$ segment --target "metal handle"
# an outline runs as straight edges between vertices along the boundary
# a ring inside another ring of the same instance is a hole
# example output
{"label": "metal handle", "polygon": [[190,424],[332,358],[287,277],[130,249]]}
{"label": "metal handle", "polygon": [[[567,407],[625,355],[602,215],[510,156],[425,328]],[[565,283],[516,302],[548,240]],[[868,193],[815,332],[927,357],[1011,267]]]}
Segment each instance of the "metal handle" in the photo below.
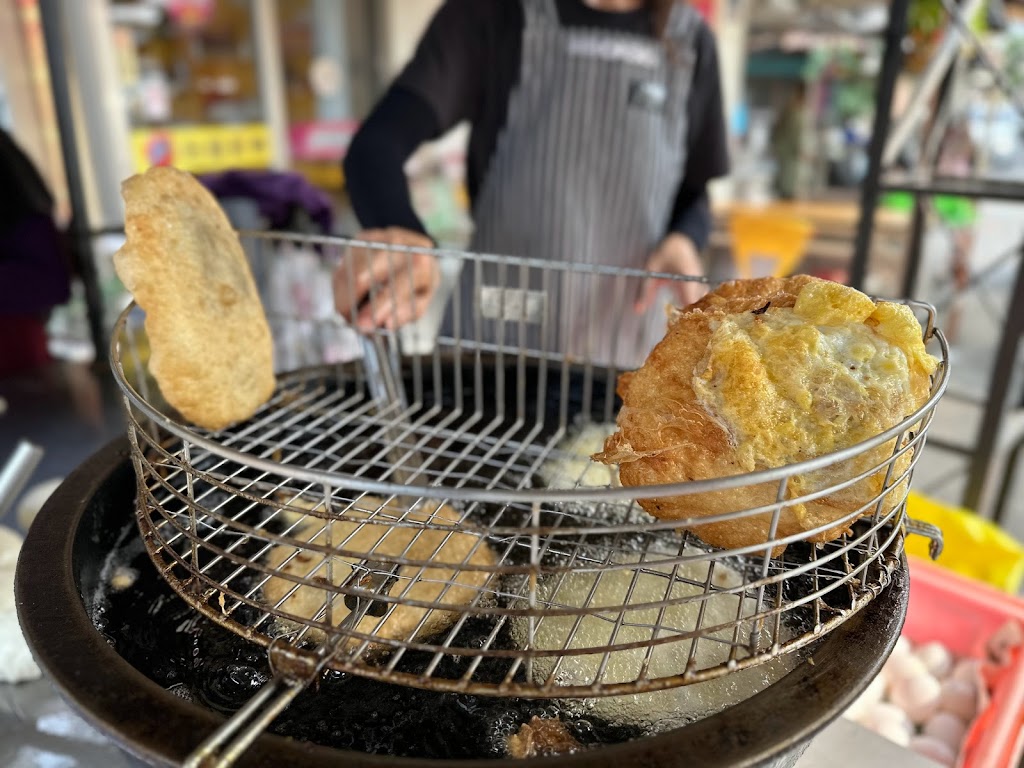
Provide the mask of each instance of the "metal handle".
{"label": "metal handle", "polygon": [[2,519],[25,486],[38,465],[44,453],[42,448],[26,440],[20,440],[11,457],[0,470],[0,517]]}
{"label": "metal handle", "polygon": [[405,408],[406,400],[402,383],[396,372],[382,338],[376,333],[360,334],[363,351],[363,361],[367,376],[371,396],[379,403],[396,402]]}
{"label": "metal handle", "polygon": [[925,522],[906,517],[906,533],[923,536],[929,538],[929,556],[933,561],[938,559],[942,552],[944,544],[942,531],[936,526],[930,523]]}
{"label": "metal handle", "polygon": [[[367,590],[368,595],[347,595],[344,602],[351,612],[338,624],[338,631],[334,633],[319,647],[317,660],[300,673],[290,664],[287,673],[275,676],[257,692],[251,700],[197,747],[183,763],[184,768],[227,768],[233,765],[252,744],[289,705],[322,671],[327,663],[337,652],[345,629],[355,627],[366,615],[381,616],[387,611],[387,604],[372,598],[374,594],[386,594],[396,581],[399,565],[370,561],[363,561],[354,566],[352,572],[342,585]],[[273,645],[269,652],[273,670],[274,650]],[[281,655],[288,657],[287,649],[281,649]]]}
{"label": "metal handle", "polygon": [[[363,362],[367,377],[370,393],[380,408],[394,402],[403,413],[408,406],[403,383],[380,336],[375,333],[360,335],[363,351]],[[417,451],[406,454],[400,446],[401,427],[395,420],[387,429],[387,441],[390,446],[389,458],[393,465],[391,476],[394,482],[404,485],[426,485],[426,480],[419,471],[423,464],[423,459]],[[400,499],[411,507],[415,504],[416,498]]]}
{"label": "metal handle", "polygon": [[255,696],[197,748],[182,764],[187,768],[226,768],[234,764],[238,759],[307,685],[309,681],[299,681],[275,678],[260,689]]}

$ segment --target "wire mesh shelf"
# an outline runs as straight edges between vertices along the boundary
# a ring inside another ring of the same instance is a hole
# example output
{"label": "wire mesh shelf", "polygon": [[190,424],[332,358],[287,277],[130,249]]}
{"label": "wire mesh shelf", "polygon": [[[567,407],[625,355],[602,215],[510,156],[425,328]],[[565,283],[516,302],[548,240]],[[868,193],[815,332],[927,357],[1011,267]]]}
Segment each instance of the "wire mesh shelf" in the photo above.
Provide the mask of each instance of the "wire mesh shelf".
{"label": "wire mesh shelf", "polygon": [[[947,376],[946,346],[929,307],[914,305],[942,360],[927,404],[892,429],[852,448],[792,466],[718,479],[644,488],[619,487],[613,472],[587,458],[614,427],[617,373],[641,362],[662,318],[640,316],[609,335],[607,318],[630,317],[644,272],[438,251],[434,254],[461,273],[440,327],[427,345],[404,330],[357,334],[330,311],[266,301],[277,344],[289,343],[296,369],[280,372],[274,397],[246,422],[214,433],[185,424],[162,400],[147,371],[148,345],[138,309],[130,307],[120,317],[112,349],[112,365],[123,392],[138,483],[138,521],[148,552],[181,597],[214,621],[266,647],[277,670],[322,666],[409,686],[488,695],[583,697],[652,691],[711,679],[807,645],[842,623],[882,591],[899,565],[905,524],[903,498]],[[843,477],[842,487],[882,474],[885,487],[868,504],[823,526],[851,523],[850,532],[827,544],[805,543],[812,530],[733,550],[715,549],[700,542],[699,523],[758,516],[777,520],[784,510],[834,489],[792,497],[783,491],[794,475],[840,465],[881,446],[893,447],[869,471]],[[320,265],[310,284],[329,280],[333,266],[356,249],[385,247],[333,238],[245,234],[258,283],[275,284],[274,271],[301,252]],[[777,503],[697,520],[657,520],[643,512],[636,499],[721,491],[757,483],[778,484]],[[394,269],[423,251],[386,246]]]}

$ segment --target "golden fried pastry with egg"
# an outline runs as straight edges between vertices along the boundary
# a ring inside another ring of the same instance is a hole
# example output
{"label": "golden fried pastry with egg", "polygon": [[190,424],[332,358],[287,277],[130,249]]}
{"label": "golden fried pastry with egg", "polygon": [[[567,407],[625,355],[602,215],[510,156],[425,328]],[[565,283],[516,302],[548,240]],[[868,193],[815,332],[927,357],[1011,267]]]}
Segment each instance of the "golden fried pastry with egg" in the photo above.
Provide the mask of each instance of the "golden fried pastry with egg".
{"label": "golden fried pastry with egg", "polygon": [[[850,287],[806,276],[731,281],[671,317],[668,331],[639,370],[620,376],[617,389],[624,403],[617,417],[618,429],[593,459],[618,466],[622,486],[639,486],[717,478],[785,466],[853,446],[898,424],[927,401],[938,361],[925,350],[920,323],[907,306],[874,300]],[[805,538],[816,543],[834,540],[849,529],[857,514],[874,514],[874,501],[887,487],[885,462],[895,450],[894,440],[846,460],[788,478],[783,509],[773,539],[812,532]],[[766,482],[720,491],[639,500],[645,511],[661,519],[693,519],[775,505],[780,483]],[[768,542],[772,512],[685,526],[710,545],[731,549]],[[898,482],[913,458],[909,450],[895,461],[882,505],[885,513],[904,500],[907,482]],[[867,476],[818,498],[802,498],[863,474]]]}

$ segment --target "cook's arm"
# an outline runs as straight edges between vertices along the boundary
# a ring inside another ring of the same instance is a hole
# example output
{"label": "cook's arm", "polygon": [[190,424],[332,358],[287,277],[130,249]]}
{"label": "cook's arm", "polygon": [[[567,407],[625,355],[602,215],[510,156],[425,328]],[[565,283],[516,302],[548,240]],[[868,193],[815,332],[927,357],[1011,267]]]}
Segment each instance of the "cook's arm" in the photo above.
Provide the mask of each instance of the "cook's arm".
{"label": "cook's arm", "polygon": [[686,168],[675,198],[667,233],[686,236],[698,251],[703,249],[708,242],[712,222],[707,190],[709,181],[729,173],[728,144],[717,52],[713,32],[703,24],[695,42],[696,58],[690,97],[687,107]]}
{"label": "cook's arm", "polygon": [[[699,276],[704,273],[698,252],[707,245],[711,227],[711,216],[707,190],[708,181],[728,172],[727,136],[725,129],[717,54],[713,33],[703,24],[695,40],[696,59],[690,96],[687,107],[686,165],[683,178],[677,191],[665,237],[650,255],[645,265],[647,271]],[[672,284],[677,300],[685,305],[694,302],[704,291],[703,284],[686,281]],[[646,280],[636,303],[636,311],[645,312],[654,305],[662,280]]]}
{"label": "cook's arm", "polygon": [[[700,278],[704,273],[699,253],[707,243],[711,225],[711,215],[705,183],[689,186],[684,183],[677,196],[672,220],[668,232],[658,246],[649,256],[645,265],[646,271],[686,275]],[[650,279],[645,282],[635,305],[636,312],[645,312],[653,306],[665,281]],[[697,282],[680,282],[671,284],[677,299],[684,306],[696,301],[705,291],[704,286]]]}
{"label": "cook's arm", "polygon": [[415,93],[394,86],[386,94],[363,124],[353,139],[344,161],[345,180],[352,206],[361,226],[367,229],[394,227],[426,235],[426,230],[413,208],[404,168],[406,162],[419,146],[437,135],[438,127],[434,112],[428,103]]}
{"label": "cook's arm", "polygon": [[437,11],[419,42],[412,58],[355,136],[346,156],[344,168],[352,204],[362,227],[369,229],[395,228],[425,235],[425,228],[413,208],[404,169],[405,162],[424,142],[435,139],[463,120],[472,120],[473,111],[481,101],[481,70],[485,58],[480,30],[493,13],[489,13],[489,4],[471,0],[447,0]]}
{"label": "cook's arm", "polygon": [[706,184],[701,184],[690,186],[681,186],[676,199],[673,218],[670,228],[669,234],[675,233],[688,237],[698,251],[703,250],[709,239],[712,221],[709,199]]}
{"label": "cook's arm", "polygon": [[[360,239],[422,249],[433,245],[414,209],[403,166],[423,141],[434,139],[463,119],[470,119],[473,106],[479,103],[481,46],[480,15],[491,7],[476,0],[447,0],[435,15],[406,68],[355,136],[343,164],[352,206],[363,228]],[[337,311],[365,330],[381,326],[396,328],[420,317],[428,308],[439,285],[439,268],[435,257],[426,253],[377,247],[351,250],[334,274],[334,292]]]}
{"label": "cook's arm", "polygon": [[[422,143],[434,137],[437,131],[434,113],[426,102],[415,93],[393,86],[376,107],[353,139],[344,162],[346,182],[351,203],[363,229],[357,236],[361,240],[424,248],[434,245],[413,208],[404,168],[405,162]],[[369,249],[356,248],[349,251],[348,256],[335,272],[333,283],[336,310],[364,332],[379,327],[398,327],[419,318],[429,305],[439,281],[438,265],[433,257],[420,253],[393,252],[383,248]],[[370,301],[371,285],[378,288]]]}

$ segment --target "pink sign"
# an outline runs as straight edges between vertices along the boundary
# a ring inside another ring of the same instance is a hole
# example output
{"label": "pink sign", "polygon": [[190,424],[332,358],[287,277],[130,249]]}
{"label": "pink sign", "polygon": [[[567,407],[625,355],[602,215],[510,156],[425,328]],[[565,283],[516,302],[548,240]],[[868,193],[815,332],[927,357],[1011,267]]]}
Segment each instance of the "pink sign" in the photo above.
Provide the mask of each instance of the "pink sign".
{"label": "pink sign", "polygon": [[213,15],[214,7],[214,0],[165,0],[165,8],[172,19],[183,28],[190,29],[198,29],[205,25]]}
{"label": "pink sign", "polygon": [[290,143],[292,159],[302,161],[339,161],[344,157],[349,144],[359,125],[356,120],[326,120],[292,124],[290,128]]}

